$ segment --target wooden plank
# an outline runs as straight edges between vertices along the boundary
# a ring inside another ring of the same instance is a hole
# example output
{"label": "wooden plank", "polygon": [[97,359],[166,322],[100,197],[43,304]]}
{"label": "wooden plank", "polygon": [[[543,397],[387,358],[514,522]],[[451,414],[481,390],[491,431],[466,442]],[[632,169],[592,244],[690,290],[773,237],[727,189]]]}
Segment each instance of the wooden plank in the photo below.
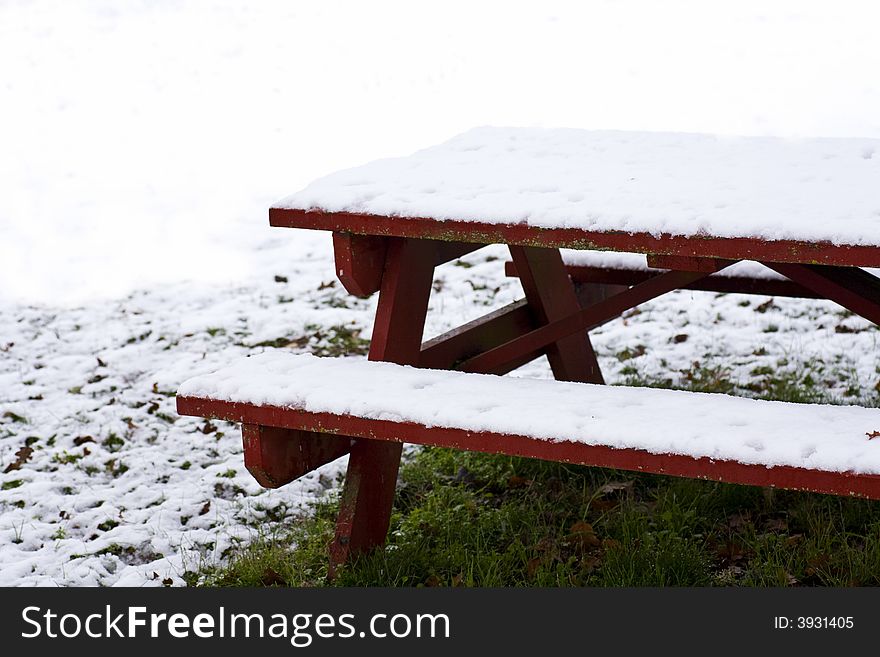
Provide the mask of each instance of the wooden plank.
{"label": "wooden plank", "polygon": [[658,454],[636,449],[619,449],[566,441],[563,435],[556,441],[534,439],[530,437],[490,432],[478,432],[440,427],[426,427],[415,423],[368,419],[325,413],[311,413],[284,407],[258,406],[244,403],[178,398],[178,406],[181,413],[214,417],[231,421],[240,421],[312,431],[318,431],[397,444],[410,443],[527,457],[553,461],[759,486],[766,486],[838,495],[880,499],[880,475],[866,475],[850,472],[834,472],[787,466],[768,467],[762,464],[744,464],[736,461],[672,454]]}
{"label": "wooden plank", "polygon": [[269,488],[276,488],[295,480],[311,471],[348,453],[351,447],[351,439],[343,436],[331,436],[313,432],[244,423],[242,427],[242,434],[245,466],[260,485]]}
{"label": "wooden plank", "polygon": [[336,274],[346,291],[355,296],[363,298],[370,296],[380,290],[387,248],[388,238],[374,236],[335,232],[333,236],[333,240]]}
{"label": "wooden plank", "polygon": [[[716,276],[712,275],[680,288],[689,290],[799,298],[823,298],[819,294],[790,280],[768,279],[734,276]],[[566,270],[576,286],[591,285],[632,286],[659,275],[664,272],[641,269],[626,269],[567,264]],[[515,265],[511,260],[505,263],[505,275],[516,278],[517,274]]]}
{"label": "wooden plank", "polygon": [[721,260],[714,258],[673,255],[667,255],[649,254],[646,258],[646,263],[648,267],[658,269],[715,273],[735,263],[729,260]]}
{"label": "wooden plank", "polygon": [[[514,302],[425,342],[421,348],[419,367],[434,369],[455,369],[458,364],[466,360],[531,330],[540,325],[527,301],[523,299]],[[544,351],[540,350],[530,354],[526,354],[505,364],[495,372],[501,374],[506,373],[542,355]]]}
{"label": "wooden plank", "polygon": [[616,231],[598,232],[572,228],[540,228],[521,223],[501,224],[454,219],[440,221],[428,218],[372,215],[341,212],[334,213],[283,208],[269,208],[270,225],[275,226],[348,232],[366,235],[394,236],[487,244],[502,243],[525,246],[601,250],[695,257],[868,267],[880,267],[880,248],[874,246],[833,244],[827,241],[812,242],[792,240],[769,241],[753,238],[730,238],[707,236],[687,236]]}

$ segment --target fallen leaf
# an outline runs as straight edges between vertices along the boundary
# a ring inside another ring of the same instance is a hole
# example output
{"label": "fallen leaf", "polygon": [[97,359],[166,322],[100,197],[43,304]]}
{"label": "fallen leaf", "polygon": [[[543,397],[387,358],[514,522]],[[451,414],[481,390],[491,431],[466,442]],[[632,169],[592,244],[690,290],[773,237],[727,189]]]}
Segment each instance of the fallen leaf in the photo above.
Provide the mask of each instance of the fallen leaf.
{"label": "fallen leaf", "polygon": [[602,540],[602,545],[605,550],[611,549],[617,549],[621,547],[621,544],[619,540],[611,538],[607,538]]}
{"label": "fallen leaf", "polygon": [[263,586],[283,586],[287,584],[286,580],[276,571],[272,567],[267,567],[262,574],[260,581]]}
{"label": "fallen leaf", "polygon": [[631,491],[634,485],[634,480],[630,480],[622,482],[618,481],[609,482],[600,487],[598,491],[601,495],[606,495],[623,491]]}
{"label": "fallen leaf", "polygon": [[527,563],[527,574],[530,579],[534,578],[535,575],[542,562],[542,558],[531,558]]}
{"label": "fallen leaf", "polygon": [[866,434],[869,440],[879,437],[880,437],[880,431],[874,430]]}
{"label": "fallen leaf", "polygon": [[577,521],[570,529],[569,539],[580,544],[584,548],[598,547],[601,543],[590,523],[583,521]]}
{"label": "fallen leaf", "polygon": [[199,516],[204,515],[208,513],[211,505],[209,500],[208,502],[207,500],[199,512]]}
{"label": "fallen leaf", "polygon": [[508,488],[512,489],[525,487],[532,483],[532,481],[520,476],[513,475],[508,479],[507,484]]}
{"label": "fallen leaf", "polygon": [[804,538],[802,534],[794,534],[786,539],[785,543],[787,547],[793,547],[802,542]]}
{"label": "fallen leaf", "polygon": [[84,436],[79,436],[74,438],[73,442],[75,446],[80,446],[87,443],[96,443],[93,437],[89,435]]}
{"label": "fallen leaf", "polygon": [[437,587],[441,586],[441,581],[437,575],[430,575],[425,581],[424,583],[426,587]]}
{"label": "fallen leaf", "polygon": [[734,530],[741,529],[750,525],[752,522],[751,518],[748,513],[739,513],[728,517],[727,523],[730,528]]}
{"label": "fallen leaf", "polygon": [[775,533],[784,533],[788,531],[788,523],[786,519],[782,518],[770,518],[765,521],[764,526],[765,531]]}
{"label": "fallen leaf", "polygon": [[15,451],[16,460],[8,465],[4,470],[4,473],[8,473],[21,468],[26,463],[27,463],[34,451],[30,446],[22,446],[16,453]]}

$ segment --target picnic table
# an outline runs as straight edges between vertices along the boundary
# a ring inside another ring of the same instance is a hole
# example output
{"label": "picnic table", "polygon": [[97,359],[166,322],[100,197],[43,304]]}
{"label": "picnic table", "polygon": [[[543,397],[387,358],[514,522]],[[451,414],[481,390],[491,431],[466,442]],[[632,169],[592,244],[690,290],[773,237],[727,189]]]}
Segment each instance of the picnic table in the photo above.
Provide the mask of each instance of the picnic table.
{"label": "picnic table", "polygon": [[[679,391],[605,386],[588,331],[645,302],[678,289],[695,289],[829,299],[874,323],[880,320],[880,219],[880,142],[862,139],[795,140],[602,131],[480,128],[408,157],[381,160],[324,177],[269,209],[270,225],[332,231],[337,274],[347,291],[360,297],[380,292],[368,361],[268,352],[183,383],[178,393],[178,412],[242,422],[245,464],[263,486],[278,487],[342,455],[350,454],[331,561],[334,568],[354,554],[385,542],[403,442],[408,442],[754,485],[771,486],[880,499],[879,409],[783,403]],[[436,267],[491,244],[507,244],[511,257],[504,270],[520,279],[525,298],[425,342],[422,334]],[[499,377],[545,354],[556,381]]]}

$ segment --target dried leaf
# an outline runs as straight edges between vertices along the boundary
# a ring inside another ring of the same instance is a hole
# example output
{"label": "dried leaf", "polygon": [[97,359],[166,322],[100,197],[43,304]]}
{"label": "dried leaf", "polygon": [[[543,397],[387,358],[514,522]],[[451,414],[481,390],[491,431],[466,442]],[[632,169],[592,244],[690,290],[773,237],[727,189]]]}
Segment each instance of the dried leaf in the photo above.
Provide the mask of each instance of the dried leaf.
{"label": "dried leaf", "polygon": [[262,574],[260,582],[264,586],[285,586],[287,583],[285,579],[276,571],[272,567],[267,567]]}
{"label": "dried leaf", "polygon": [[26,463],[27,463],[34,451],[30,446],[22,446],[15,454],[16,460],[8,465],[4,470],[4,473],[8,473],[19,469]]}
{"label": "dried leaf", "polygon": [[527,574],[530,579],[534,578],[534,577],[542,562],[542,558],[531,558],[527,563]]}
{"label": "dried leaf", "polygon": [[879,437],[880,437],[880,431],[874,430],[866,434],[869,440]]}
{"label": "dried leaf", "polygon": [[780,533],[784,533],[788,531],[788,524],[786,519],[782,518],[770,518],[765,521],[764,528],[766,532]]}
{"label": "dried leaf", "polygon": [[608,482],[599,488],[598,492],[603,495],[606,495],[623,491],[630,492],[634,485],[634,480],[622,481],[624,482],[618,481]]}
{"label": "dried leaf", "polygon": [[570,532],[568,539],[578,543],[584,548],[597,547],[601,544],[591,524],[584,521],[578,521],[570,528]]}

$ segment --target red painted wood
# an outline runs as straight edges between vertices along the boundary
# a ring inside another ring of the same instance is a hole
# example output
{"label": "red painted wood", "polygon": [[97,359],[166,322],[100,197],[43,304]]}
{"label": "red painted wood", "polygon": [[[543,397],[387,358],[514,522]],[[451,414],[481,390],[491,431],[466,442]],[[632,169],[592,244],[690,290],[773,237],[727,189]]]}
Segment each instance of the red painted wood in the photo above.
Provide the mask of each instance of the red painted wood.
{"label": "red painted wood", "polygon": [[315,469],[348,453],[351,447],[351,439],[343,437],[285,428],[267,426],[245,423],[242,427],[242,434],[245,466],[259,484],[267,488],[277,488],[294,480]]}
{"label": "red painted wood", "polygon": [[716,258],[699,257],[672,255],[664,255],[648,254],[646,258],[646,263],[648,267],[659,269],[715,273],[728,266],[734,264],[734,261],[728,260],[720,260]]}
{"label": "red painted wood", "polygon": [[333,236],[333,242],[336,271],[337,276],[345,289],[352,295],[363,298],[371,296],[380,289],[385,260],[388,238],[335,232]]}
{"label": "red painted wood", "polygon": [[540,440],[525,436],[487,432],[477,432],[440,427],[427,427],[412,423],[369,419],[323,413],[308,413],[296,409],[189,398],[178,398],[178,412],[233,421],[295,428],[307,431],[319,431],[398,444],[403,442],[535,458],[553,461],[751,485],[783,488],[841,495],[880,499],[880,476],[859,474],[851,472],[832,472],[785,466],[770,467],[672,454],[655,454],[641,450],[594,446],[568,441],[561,435],[558,441]]}
{"label": "red painted wood", "polygon": [[[438,250],[436,243],[422,240],[392,239],[389,244],[369,355],[370,360],[380,360],[403,364],[418,364],[422,337]],[[335,537],[330,549],[330,576],[353,555],[365,552],[384,543],[389,525],[402,447],[400,443],[369,440],[370,435],[361,435],[352,447],[340,505]]]}
{"label": "red painted wood", "polygon": [[[389,238],[379,236],[334,232],[333,239],[336,273],[343,286],[350,294],[363,298],[368,297],[380,290]],[[459,258],[483,247],[481,244],[454,242],[436,242],[433,248],[435,265],[439,265]]]}
{"label": "red painted wood", "polygon": [[692,272],[670,271],[651,278],[646,281],[597,303],[560,319],[553,321],[466,361],[458,368],[464,371],[482,373],[493,373],[498,364],[506,362],[522,354],[531,353],[566,336],[582,331],[618,315],[627,310],[675,289],[677,289],[709,275],[703,272]]}
{"label": "red painted wood", "polygon": [[[709,276],[681,288],[690,290],[801,298],[821,298],[821,295],[790,280],[768,279],[734,276]],[[610,268],[568,264],[566,269],[573,282],[578,286],[582,284],[597,285],[624,286],[628,287],[645,281],[658,275],[663,272],[639,269]],[[511,260],[505,263],[505,275],[513,277],[517,276],[516,267]]]}
{"label": "red painted wood", "polygon": [[837,267],[780,263],[764,263],[781,274],[816,292],[823,297],[833,301],[880,326],[880,279],[861,269]]}
{"label": "red painted wood", "polygon": [[[580,304],[558,250],[516,246],[510,246],[510,253],[520,275],[520,280],[528,303],[540,323],[546,324],[565,317],[579,310]],[[598,362],[585,327],[584,331],[568,335],[546,346],[547,357],[555,378],[559,380],[604,383]],[[505,364],[499,363],[490,372],[501,373],[498,368]],[[524,354],[535,350],[525,350]]]}
{"label": "red painted wood", "polygon": [[[474,320],[423,343],[418,367],[434,369],[455,369],[458,364],[482,352],[497,346],[539,326],[533,311],[526,300],[522,299]],[[542,355],[544,351],[537,351],[505,364],[498,373],[506,373]]]}
{"label": "red painted wood", "polygon": [[805,263],[863,267],[880,267],[880,246],[840,245],[825,241],[814,242],[791,240],[770,241],[754,238],[727,238],[708,236],[687,237],[667,234],[587,231],[575,228],[543,229],[520,223],[500,224],[462,220],[438,220],[427,218],[373,215],[339,212],[335,213],[279,208],[270,208],[269,217],[272,226],[338,231],[362,234],[471,242],[485,244],[502,243],[526,246],[601,250],[726,259]]}

